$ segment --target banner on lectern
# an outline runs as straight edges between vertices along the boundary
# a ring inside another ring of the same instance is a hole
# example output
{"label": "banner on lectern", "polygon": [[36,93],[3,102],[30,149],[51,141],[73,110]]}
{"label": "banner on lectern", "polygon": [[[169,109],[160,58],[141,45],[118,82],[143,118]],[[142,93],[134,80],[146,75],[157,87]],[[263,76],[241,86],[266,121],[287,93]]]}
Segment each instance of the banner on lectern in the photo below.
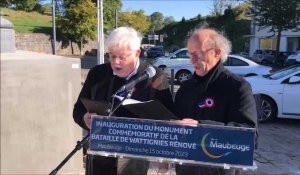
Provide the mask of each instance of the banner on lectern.
{"label": "banner on lectern", "polygon": [[231,167],[245,167],[250,168],[254,166],[253,157],[254,151],[255,129],[223,126],[200,124],[196,126],[187,126],[175,121],[164,121],[144,119],[139,119],[116,117],[94,116],[92,121],[92,125],[91,129],[89,154],[96,154],[108,156],[135,157],[136,158],[155,159],[185,163],[203,164],[221,166],[228,165]]}

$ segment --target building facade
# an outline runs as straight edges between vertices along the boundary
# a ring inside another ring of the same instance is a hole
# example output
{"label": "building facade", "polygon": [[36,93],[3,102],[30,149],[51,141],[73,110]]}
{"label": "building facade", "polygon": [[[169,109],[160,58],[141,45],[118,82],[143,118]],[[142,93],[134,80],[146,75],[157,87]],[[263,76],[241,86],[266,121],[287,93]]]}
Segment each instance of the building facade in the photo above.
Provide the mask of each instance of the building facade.
{"label": "building facade", "polygon": [[[259,27],[255,25],[255,23],[253,19],[251,23],[251,28],[250,35],[247,36],[250,38],[249,49],[249,55],[252,56],[256,49],[276,49],[277,39],[277,33],[270,32],[271,27],[267,27],[261,28],[259,31]],[[291,52],[295,52],[300,49],[300,31],[291,30],[287,30],[282,32],[281,35],[279,50],[280,51],[284,52],[285,51]]]}

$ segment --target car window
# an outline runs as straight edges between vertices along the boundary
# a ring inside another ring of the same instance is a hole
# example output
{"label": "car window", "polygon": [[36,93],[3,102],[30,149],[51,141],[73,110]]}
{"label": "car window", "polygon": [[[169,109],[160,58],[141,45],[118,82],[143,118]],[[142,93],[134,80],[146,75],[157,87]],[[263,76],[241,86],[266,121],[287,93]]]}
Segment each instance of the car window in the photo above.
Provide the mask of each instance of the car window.
{"label": "car window", "polygon": [[268,75],[268,78],[276,80],[274,79],[278,79],[290,74],[300,70],[300,66],[292,66],[294,67],[283,69],[278,71],[273,73],[273,74]]}
{"label": "car window", "polygon": [[275,55],[275,51],[271,50],[267,50],[266,53],[270,55]]}
{"label": "car window", "polygon": [[263,54],[263,51],[259,50],[258,51],[257,49],[256,54]]}
{"label": "car window", "polygon": [[230,66],[249,66],[249,64],[248,63],[236,58],[231,57],[231,62]]}
{"label": "car window", "polygon": [[225,66],[229,66],[231,61],[231,57],[228,57],[225,62],[223,62],[224,67]]}
{"label": "car window", "polygon": [[177,59],[178,58],[185,58],[189,59],[189,56],[187,50],[183,50],[179,52],[176,54]]}
{"label": "car window", "polygon": [[150,48],[150,51],[162,51],[162,48],[157,47],[154,47]]}

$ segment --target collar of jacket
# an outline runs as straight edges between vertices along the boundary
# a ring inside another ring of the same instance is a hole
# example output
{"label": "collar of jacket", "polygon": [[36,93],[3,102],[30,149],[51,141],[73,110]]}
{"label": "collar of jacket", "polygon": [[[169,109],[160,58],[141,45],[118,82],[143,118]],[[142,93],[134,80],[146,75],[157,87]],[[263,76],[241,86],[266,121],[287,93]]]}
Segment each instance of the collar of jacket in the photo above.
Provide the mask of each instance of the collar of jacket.
{"label": "collar of jacket", "polygon": [[203,85],[203,91],[206,91],[209,84],[210,84],[216,80],[219,76],[225,69],[221,61],[221,60],[210,70],[209,70],[207,74],[202,77],[197,75],[194,71],[194,73],[192,77],[192,81],[197,84],[200,83]]}
{"label": "collar of jacket", "polygon": [[134,79],[144,73],[145,69],[150,65],[144,61],[139,60],[141,61],[139,61],[139,66],[137,70],[136,74],[135,74],[128,79],[127,82],[133,79]]}

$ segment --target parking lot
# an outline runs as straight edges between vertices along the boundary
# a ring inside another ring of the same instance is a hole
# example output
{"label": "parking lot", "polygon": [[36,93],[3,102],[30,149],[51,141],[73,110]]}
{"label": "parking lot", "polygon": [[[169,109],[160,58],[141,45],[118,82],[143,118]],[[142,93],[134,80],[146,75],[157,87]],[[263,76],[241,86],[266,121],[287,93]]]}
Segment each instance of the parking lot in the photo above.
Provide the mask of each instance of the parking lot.
{"label": "parking lot", "polygon": [[258,167],[257,171],[245,173],[245,174],[249,174],[263,175],[267,174],[274,175],[300,175],[300,150],[299,152],[300,144],[300,120],[284,119],[278,119],[265,123],[259,123],[259,131],[258,148],[255,152],[255,161]]}

